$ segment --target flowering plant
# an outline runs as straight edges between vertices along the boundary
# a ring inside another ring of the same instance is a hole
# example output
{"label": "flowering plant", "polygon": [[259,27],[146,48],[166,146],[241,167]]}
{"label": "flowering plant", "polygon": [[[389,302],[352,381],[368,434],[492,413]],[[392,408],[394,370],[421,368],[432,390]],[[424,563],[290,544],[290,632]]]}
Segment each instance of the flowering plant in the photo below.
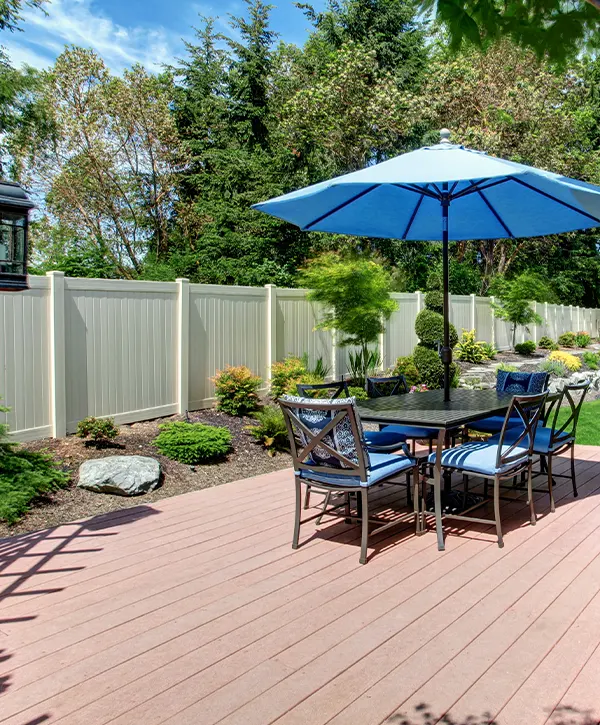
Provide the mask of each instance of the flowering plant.
{"label": "flowering plant", "polygon": [[424,384],[422,384],[412,385],[409,392],[411,393],[420,392],[425,392],[429,390],[429,388]]}

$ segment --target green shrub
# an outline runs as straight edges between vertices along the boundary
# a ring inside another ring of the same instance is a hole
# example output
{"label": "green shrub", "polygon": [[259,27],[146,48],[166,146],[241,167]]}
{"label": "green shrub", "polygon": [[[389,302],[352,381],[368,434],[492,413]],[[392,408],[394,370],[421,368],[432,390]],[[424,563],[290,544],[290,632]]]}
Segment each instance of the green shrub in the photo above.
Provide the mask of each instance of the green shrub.
{"label": "green shrub", "polygon": [[256,376],[245,366],[232,367],[228,365],[224,371],[218,371],[213,380],[215,387],[215,395],[218,409],[230,415],[239,416],[257,409],[259,402],[258,389],[262,381],[260,377]]}
{"label": "green shrub", "polygon": [[357,386],[365,386],[365,376],[373,376],[381,366],[382,362],[381,357],[378,350],[366,350],[366,352],[362,349],[355,352],[349,350],[348,359],[348,367],[353,383]]}
{"label": "green shrub", "polygon": [[516,372],[520,369],[518,367],[509,363],[502,363],[498,366],[497,371],[499,370],[507,372]]}
{"label": "green shrub", "polygon": [[491,360],[495,359],[498,351],[491,343],[485,342],[480,342],[483,351],[486,359]]}
{"label": "green shrub", "polygon": [[365,389],[360,387],[354,386],[349,386],[349,392],[350,396],[354,397],[358,400],[368,400],[368,395]]}
{"label": "green shrub", "polygon": [[311,368],[309,362],[309,356],[306,352],[302,354],[301,360],[302,364],[307,371],[312,374],[323,379],[325,379],[329,374],[331,369],[329,365],[325,364],[322,356],[317,359],[314,368]]}
{"label": "green shrub", "polygon": [[[418,314],[415,321],[415,331],[422,347],[437,348],[437,343],[443,344],[443,316],[432,310],[425,309]],[[450,324],[449,329],[450,347],[454,347],[458,341],[458,336],[454,326]]]}
{"label": "green shrub", "polygon": [[590,344],[591,340],[591,336],[587,332],[583,331],[576,332],[575,340],[576,346],[580,348],[586,348]]}
{"label": "green shrub", "polygon": [[576,337],[575,333],[571,332],[566,332],[559,336],[558,340],[558,344],[563,347],[571,348],[575,347],[576,343]]}
{"label": "green shrub", "polygon": [[484,361],[487,357],[484,347],[482,342],[476,341],[475,336],[475,330],[468,331],[463,329],[460,341],[457,343],[455,350],[456,355],[459,360],[472,363],[478,363]]}
{"label": "green shrub", "polygon": [[77,426],[76,435],[83,439],[90,439],[89,442],[97,446],[101,446],[106,444],[117,437],[119,433],[119,429],[115,424],[113,418],[96,418],[90,416],[80,421]]}
{"label": "green shrub", "polygon": [[[413,355],[415,364],[419,372],[420,383],[426,385],[430,389],[438,389],[443,387],[444,379],[444,367],[436,350],[420,345],[416,345]],[[460,374],[459,368],[456,364],[452,363],[450,367],[450,377],[452,386],[457,387]]]}
{"label": "green shrub", "polygon": [[441,314],[443,313],[443,293],[441,289],[437,289],[427,291],[424,297],[425,308]]}
{"label": "green shrub", "polygon": [[156,448],[164,455],[172,459],[189,465],[193,465],[206,462],[223,457],[231,450],[232,436],[228,428],[208,425],[200,423],[170,422],[159,426],[160,432],[154,441]]}
{"label": "green shrub", "polygon": [[553,350],[558,349],[557,343],[547,336],[542,336],[538,342],[537,346],[542,349]]}
{"label": "green shrub", "polygon": [[585,351],[582,355],[582,359],[585,365],[591,370],[595,370],[599,369],[600,365],[600,356],[597,354],[589,351]]}
{"label": "green shrub", "polygon": [[269,405],[253,413],[252,417],[256,419],[258,424],[246,426],[248,433],[263,445],[267,451],[268,455],[274,456],[277,451],[289,450],[289,443],[288,434],[283,414],[280,408],[276,406]]}
{"label": "green shrub", "polygon": [[518,354],[525,355],[531,355],[535,352],[536,348],[536,343],[531,340],[528,340],[521,343],[517,343],[515,346],[515,350]]}
{"label": "green shrub", "polygon": [[419,376],[419,372],[415,364],[413,356],[407,356],[403,357],[398,357],[394,368],[391,375],[404,375],[405,378],[409,387],[419,384],[420,380]]}
{"label": "green shrub", "polygon": [[563,363],[569,371],[574,372],[581,368],[582,362],[579,357],[570,353],[563,351],[554,351],[549,354],[548,360],[557,360]]}
{"label": "green shrub", "polygon": [[540,363],[539,368],[542,371],[558,377],[566,377],[568,373],[567,367],[559,360],[551,360],[547,359]]}
{"label": "green shrub", "polygon": [[288,391],[292,385],[300,382],[302,377],[308,374],[307,367],[300,358],[293,356],[288,356],[282,361],[273,363],[271,367],[271,375],[270,394],[272,398],[276,400]]}
{"label": "green shrub", "polygon": [[[307,372],[301,375],[301,376],[290,381],[284,393],[287,395],[291,395],[295,396],[299,395],[299,391],[297,389],[297,384],[304,384],[311,385],[320,384],[324,382],[323,378],[314,374]],[[311,397],[320,397],[325,398],[330,397],[330,392],[326,389],[320,391],[316,391]]]}
{"label": "green shrub", "polygon": [[[30,502],[41,494],[56,490],[67,485],[69,480],[69,474],[61,470],[51,456],[22,449],[14,442],[7,438],[8,426],[0,423],[0,519],[10,524],[15,523],[29,508]],[[0,412],[4,413],[10,410],[0,405]]]}

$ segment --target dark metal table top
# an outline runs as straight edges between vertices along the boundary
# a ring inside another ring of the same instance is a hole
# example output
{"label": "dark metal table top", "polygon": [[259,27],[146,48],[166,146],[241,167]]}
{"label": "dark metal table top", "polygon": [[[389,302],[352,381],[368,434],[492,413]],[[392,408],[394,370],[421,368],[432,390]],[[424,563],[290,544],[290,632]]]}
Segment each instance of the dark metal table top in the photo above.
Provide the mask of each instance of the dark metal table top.
{"label": "dark metal table top", "polygon": [[509,393],[498,393],[495,389],[484,390],[452,389],[450,402],[443,401],[444,394],[442,389],[424,392],[376,398],[365,401],[357,401],[357,408],[362,420],[369,422],[407,424],[439,429],[448,429],[460,426],[488,416],[505,414],[514,396]]}

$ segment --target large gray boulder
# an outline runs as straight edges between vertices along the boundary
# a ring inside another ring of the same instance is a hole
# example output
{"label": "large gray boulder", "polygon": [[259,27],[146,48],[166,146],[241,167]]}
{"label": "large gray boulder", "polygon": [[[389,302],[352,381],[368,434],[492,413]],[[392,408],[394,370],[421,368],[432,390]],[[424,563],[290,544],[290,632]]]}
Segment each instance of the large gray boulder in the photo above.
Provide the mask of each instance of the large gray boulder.
{"label": "large gray boulder", "polygon": [[80,466],[78,486],[91,491],[126,496],[134,496],[154,490],[159,485],[160,477],[160,463],[153,458],[135,455],[133,456],[114,456],[98,459],[87,460]]}

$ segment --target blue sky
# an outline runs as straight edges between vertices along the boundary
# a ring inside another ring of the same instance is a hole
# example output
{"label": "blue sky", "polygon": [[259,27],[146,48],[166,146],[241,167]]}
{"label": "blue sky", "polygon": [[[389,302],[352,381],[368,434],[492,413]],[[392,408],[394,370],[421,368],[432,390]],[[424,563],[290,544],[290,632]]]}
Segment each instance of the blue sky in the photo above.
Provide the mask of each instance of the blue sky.
{"label": "blue sky", "polygon": [[[199,24],[199,15],[216,17],[219,31],[225,29],[228,12],[236,15],[243,14],[246,5],[240,0],[226,0],[197,3],[186,0],[89,0],[52,0],[47,6],[48,16],[37,10],[25,9],[23,31],[10,34],[4,33],[1,42],[7,49],[14,65],[25,63],[41,68],[50,65],[66,44],[74,44],[95,49],[115,73],[136,62],[140,62],[150,69],[158,70],[160,65],[182,55],[183,40],[193,40],[192,26]],[[272,26],[286,42],[302,44],[307,34],[309,24],[301,11],[295,8],[291,0],[274,1],[272,15]],[[313,5],[319,9],[325,6],[325,0],[314,0]]]}

